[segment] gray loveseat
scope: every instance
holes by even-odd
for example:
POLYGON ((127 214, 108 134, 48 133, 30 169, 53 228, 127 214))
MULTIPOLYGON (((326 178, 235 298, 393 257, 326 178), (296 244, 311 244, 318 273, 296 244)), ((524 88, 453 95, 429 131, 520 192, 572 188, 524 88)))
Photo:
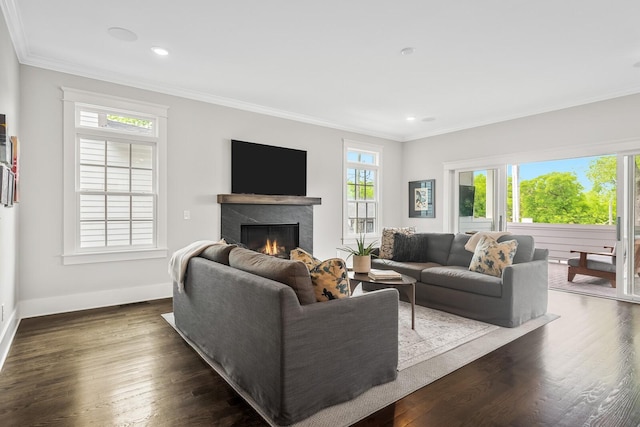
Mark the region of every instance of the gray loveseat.
POLYGON ((183 292, 174 282, 174 314, 176 326, 196 347, 223 370, 227 380, 260 412, 278 424, 284 425, 297 422, 326 407, 352 399, 372 387, 395 379, 397 375, 398 351, 398 292, 393 288, 354 297, 316 303, 307 268, 302 262, 278 259, 240 248, 217 245, 189 260, 183 292))
MULTIPOLYGON (((372 267, 380 269, 392 269, 416 278, 416 303, 421 305, 505 327, 515 327, 526 321, 546 314, 548 293, 548 249, 535 248, 532 236, 510 235, 499 237, 498 242, 514 239, 518 241, 518 247, 512 264, 504 269, 501 278, 468 270, 474 253, 463 248, 471 236, 464 234, 440 233, 417 233, 415 238, 424 239, 421 246, 427 250, 420 262, 395 261, 391 259, 372 259, 372 267)), ((376 285, 364 285, 365 290, 375 289, 376 285)))

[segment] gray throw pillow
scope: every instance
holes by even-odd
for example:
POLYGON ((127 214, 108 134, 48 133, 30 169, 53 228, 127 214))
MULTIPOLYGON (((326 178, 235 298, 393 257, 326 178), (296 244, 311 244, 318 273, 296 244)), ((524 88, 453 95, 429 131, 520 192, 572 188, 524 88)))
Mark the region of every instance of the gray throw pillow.
POLYGON ((427 249, 428 251, 428 240, 423 234, 407 234, 397 233, 394 237, 394 243, 393 256, 392 260, 400 262, 426 262, 428 259, 427 249))
POLYGON ((234 248, 229 255, 229 265, 234 268, 244 271, 285 284, 291 287, 295 292, 301 305, 316 303, 316 299, 308 268, 303 262, 277 258, 247 249, 241 248, 234 248))
POLYGON ((232 244, 218 244, 207 247, 199 256, 221 264, 229 265, 229 255, 232 249, 238 245, 232 244))

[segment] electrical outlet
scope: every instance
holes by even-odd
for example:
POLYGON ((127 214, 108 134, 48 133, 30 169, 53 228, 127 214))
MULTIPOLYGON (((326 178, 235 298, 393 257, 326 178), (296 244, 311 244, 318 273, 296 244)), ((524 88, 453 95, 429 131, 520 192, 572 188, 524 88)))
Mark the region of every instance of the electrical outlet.
POLYGON ((191 215, 189 210, 184 210, 183 215, 184 220, 189 220, 191 219, 191 215))

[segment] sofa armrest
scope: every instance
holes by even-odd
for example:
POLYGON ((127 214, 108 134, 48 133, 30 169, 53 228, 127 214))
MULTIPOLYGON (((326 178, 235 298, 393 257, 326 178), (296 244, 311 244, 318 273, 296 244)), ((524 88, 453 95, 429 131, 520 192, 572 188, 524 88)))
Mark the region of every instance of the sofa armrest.
POLYGON ((538 260, 508 266, 504 269, 502 278, 503 284, 503 297, 511 302, 512 312, 511 318, 515 320, 534 318, 546 313, 548 301, 548 260, 538 260))
POLYGON ((355 397, 373 386, 393 380, 397 375, 398 353, 398 291, 394 289, 385 289, 347 298, 303 306, 289 307, 282 305, 285 322, 283 342, 283 360, 285 364, 283 371, 284 396, 293 396, 293 400, 283 403, 296 408, 296 412, 312 413, 320 402, 327 406, 355 397))

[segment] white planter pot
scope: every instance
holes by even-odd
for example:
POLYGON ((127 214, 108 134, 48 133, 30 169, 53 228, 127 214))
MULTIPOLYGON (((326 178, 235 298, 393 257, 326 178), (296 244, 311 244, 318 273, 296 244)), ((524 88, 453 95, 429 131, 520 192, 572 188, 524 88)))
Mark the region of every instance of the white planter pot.
POLYGON ((353 271, 356 273, 368 273, 371 268, 371 255, 362 256, 358 256, 354 255, 353 258, 353 271))

